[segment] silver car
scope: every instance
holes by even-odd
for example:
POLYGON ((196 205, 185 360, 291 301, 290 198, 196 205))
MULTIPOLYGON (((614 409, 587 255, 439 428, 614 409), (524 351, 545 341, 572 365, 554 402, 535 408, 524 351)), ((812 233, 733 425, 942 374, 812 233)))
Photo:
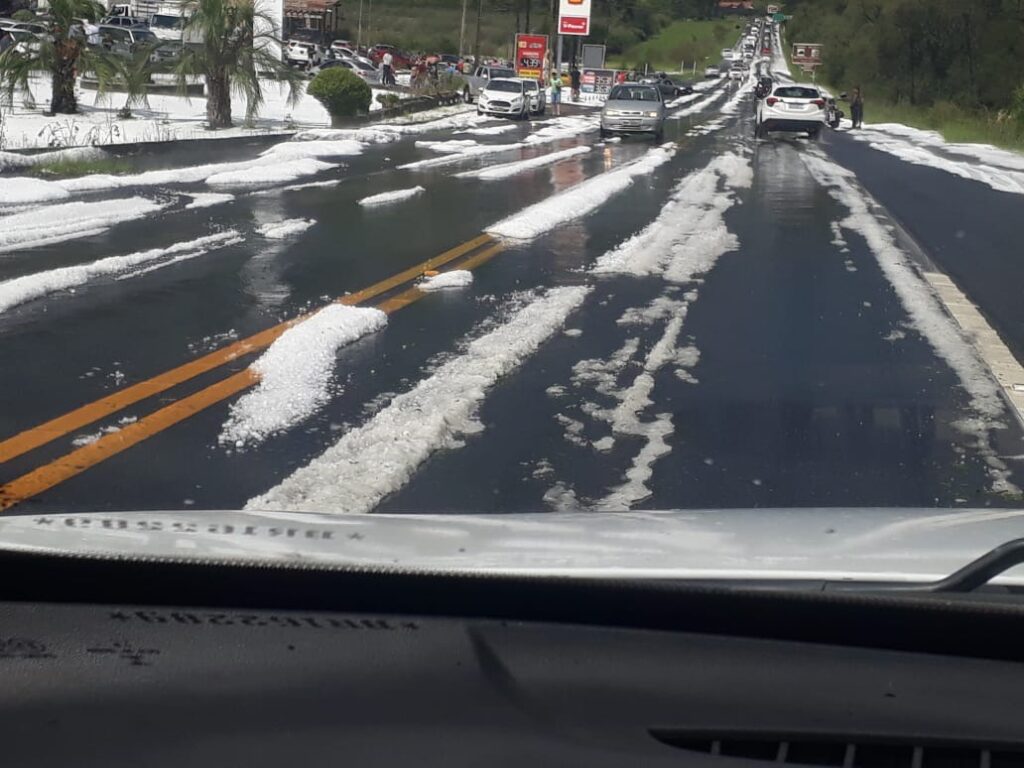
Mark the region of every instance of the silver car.
POLYGON ((657 87, 641 84, 628 83, 613 86, 601 114, 600 132, 603 139, 615 133, 651 133, 658 140, 662 140, 666 111, 662 97, 657 87))

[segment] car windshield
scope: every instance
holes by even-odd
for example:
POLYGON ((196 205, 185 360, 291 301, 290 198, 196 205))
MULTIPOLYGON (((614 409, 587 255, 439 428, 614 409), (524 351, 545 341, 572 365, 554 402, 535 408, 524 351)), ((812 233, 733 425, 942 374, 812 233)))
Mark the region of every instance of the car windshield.
MULTIPOLYGON (((863 575, 863 552, 878 552, 869 581, 906 576, 902 552, 925 577, 950 544, 987 548, 1024 529, 1024 30, 1019 0, 785 0, 649 0, 568 2, 390 0, 386 2, 283 3, 250 29, 234 3, 143 3, 113 7, 151 17, 152 31, 126 15, 66 45, 19 29, 0 46, 0 550, 140 557, 384 568, 658 578, 762 574, 820 582, 863 575)), ((17 2, 2 10, 37 26, 93 14, 92 5, 17 2)))
POLYGON ((523 91, 523 84, 518 82, 503 80, 493 80, 488 83, 487 88, 488 91, 503 92, 507 92, 514 93, 523 91))
POLYGON ((181 16, 163 15, 158 14, 152 17, 151 26, 164 29, 178 29, 184 26, 184 20, 181 16))
POLYGON ((608 98, 612 101, 636 101, 655 102, 660 101, 657 91, 653 88, 649 87, 629 86, 616 86, 611 91, 608 98))

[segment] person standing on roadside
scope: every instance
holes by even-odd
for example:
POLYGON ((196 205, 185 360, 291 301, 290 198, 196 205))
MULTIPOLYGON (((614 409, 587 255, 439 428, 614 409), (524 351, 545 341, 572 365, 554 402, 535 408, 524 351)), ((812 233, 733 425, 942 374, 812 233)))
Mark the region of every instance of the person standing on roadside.
POLYGON ((385 52, 382 58, 382 66, 383 70, 382 77, 384 85, 395 85, 395 80, 393 70, 393 56, 390 51, 385 51, 385 52))
POLYGON ((850 101, 851 110, 852 128, 857 129, 862 128, 863 120, 864 102, 863 95, 860 85, 854 87, 850 101))
POLYGON ((560 116, 561 93, 562 85, 561 73, 553 71, 550 78, 551 96, 551 101, 553 112, 555 116, 560 116))
POLYGON ((570 70, 571 96, 573 102, 579 102, 580 98, 581 84, 581 73, 574 62, 570 70))

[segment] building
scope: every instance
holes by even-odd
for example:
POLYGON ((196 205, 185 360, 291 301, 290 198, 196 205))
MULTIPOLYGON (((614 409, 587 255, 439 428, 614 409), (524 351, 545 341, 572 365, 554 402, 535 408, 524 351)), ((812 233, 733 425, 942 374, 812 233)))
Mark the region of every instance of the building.
POLYGON ((284 0, 284 14, 283 23, 284 37, 299 36, 327 40, 334 38, 342 26, 341 0, 284 0))

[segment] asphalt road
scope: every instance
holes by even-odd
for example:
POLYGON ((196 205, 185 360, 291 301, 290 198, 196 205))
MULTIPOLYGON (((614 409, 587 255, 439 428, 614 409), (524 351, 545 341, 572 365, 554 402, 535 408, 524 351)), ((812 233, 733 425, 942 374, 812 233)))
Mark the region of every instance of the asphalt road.
MULTIPOLYGON (((490 135, 453 135, 451 128, 369 144, 296 181, 245 186, 170 181, 80 194, 72 200, 155 200, 162 209, 62 241, 0 254, 0 282, 236 230, 238 241, 142 274, 104 273, 0 311, 0 459, 0 495, 12 514, 58 511, 238 508, 280 486, 254 504, 329 511, 478 512, 823 506, 1001 507, 1019 505, 1024 452, 1020 422, 993 379, 987 354, 961 332, 921 271, 946 271, 1021 360, 1024 341, 1017 234, 1024 198, 901 160, 831 131, 816 145, 801 139, 754 140, 750 99, 725 89, 678 107, 666 130, 665 160, 609 191, 605 183, 653 159, 650 141, 601 142, 594 130, 424 169, 397 166, 444 156, 422 141, 474 140, 479 145, 511 145, 553 124, 550 117, 490 135), (491 231, 441 270, 472 262, 472 285, 410 296, 410 282, 390 282, 365 306, 384 305, 388 325, 337 349, 324 396, 309 413, 264 440, 242 445, 218 439, 256 377, 215 397, 208 389, 247 369, 266 349, 253 349, 118 408, 109 398, 226 346, 398 274, 491 231), (592 150, 494 181, 455 175, 575 147, 592 150), (559 296, 584 295, 542 334, 527 314, 559 296), (280 240, 259 234, 263 223, 302 218, 316 223, 280 240), (510 238, 497 223, 538 203, 527 218, 538 232, 510 238), (389 206, 361 207, 367 196, 419 186, 426 192, 389 206), (231 193, 233 197, 208 208, 186 209, 196 193, 231 193), (84 423, 50 422, 94 402, 84 423)), ((214 159, 182 151, 138 157, 139 171, 254 158, 264 147, 245 147, 214 159)))

